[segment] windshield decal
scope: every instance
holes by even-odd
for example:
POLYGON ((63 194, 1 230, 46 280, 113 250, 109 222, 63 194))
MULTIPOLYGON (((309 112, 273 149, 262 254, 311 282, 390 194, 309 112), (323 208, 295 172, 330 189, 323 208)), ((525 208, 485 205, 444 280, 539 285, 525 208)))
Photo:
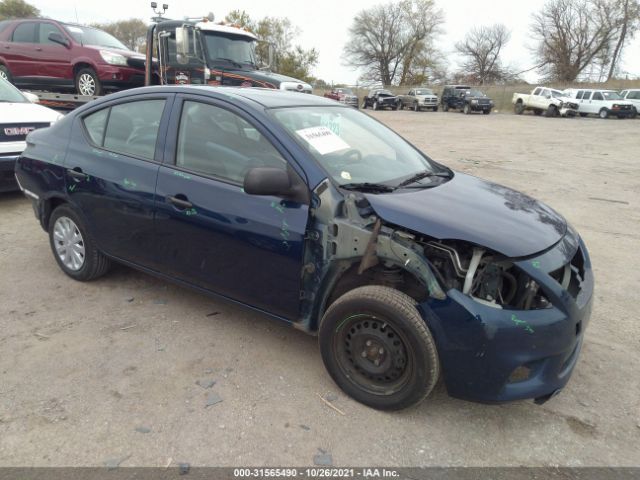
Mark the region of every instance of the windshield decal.
POLYGON ((298 130, 295 132, 322 155, 350 148, 350 146, 330 129, 324 126, 317 126, 298 130))

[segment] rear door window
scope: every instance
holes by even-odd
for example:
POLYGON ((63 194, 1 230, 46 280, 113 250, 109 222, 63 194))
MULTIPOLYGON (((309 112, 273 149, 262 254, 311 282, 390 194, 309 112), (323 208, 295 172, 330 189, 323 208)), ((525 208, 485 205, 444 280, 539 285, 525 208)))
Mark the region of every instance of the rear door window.
POLYGON ((154 157, 158 131, 164 108, 165 100, 149 100, 137 101, 116 105, 111 107, 103 144, 104 148, 127 155, 152 160, 154 157))
POLYGON ((84 118, 83 122, 86 130, 93 143, 100 146, 103 144, 104 134, 110 108, 107 108, 91 114, 84 118))
POLYGON ((584 92, 582 99, 585 100, 589 100, 591 96, 591 92, 584 92))
POLYGON ((35 43, 36 30, 37 24, 36 22, 25 22, 18 25, 14 31, 12 37, 12 42, 23 43, 35 43))

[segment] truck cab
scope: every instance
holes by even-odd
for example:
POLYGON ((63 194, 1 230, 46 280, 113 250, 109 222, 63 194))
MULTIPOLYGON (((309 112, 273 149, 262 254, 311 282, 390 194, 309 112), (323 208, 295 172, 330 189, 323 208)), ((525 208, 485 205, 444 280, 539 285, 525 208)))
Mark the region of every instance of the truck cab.
POLYGON ((192 84, 271 88, 312 94, 312 88, 308 83, 269 71, 273 54, 270 45, 259 45, 269 49, 269 61, 267 65, 259 65, 256 52, 258 38, 250 31, 234 26, 216 23, 203 19, 199 21, 162 20, 150 26, 148 34, 147 62, 151 62, 154 55, 158 56, 159 70, 158 80, 154 81, 150 71, 147 71, 146 84, 192 84))

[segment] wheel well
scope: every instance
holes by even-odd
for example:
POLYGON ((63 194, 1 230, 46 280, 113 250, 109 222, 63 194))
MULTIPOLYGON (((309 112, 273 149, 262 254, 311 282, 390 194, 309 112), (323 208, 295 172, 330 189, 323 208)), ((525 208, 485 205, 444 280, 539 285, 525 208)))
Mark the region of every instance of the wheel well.
POLYGON ((520 97, 518 100, 517 98, 516 104, 523 104, 523 101, 520 97))
POLYGON ((73 70, 74 78, 80 70, 84 68, 89 68, 95 71, 94 67, 90 64, 81 62, 74 65, 73 70))
POLYGON ((358 273, 359 261, 344 272, 335 284, 327 298, 327 301, 323 308, 324 312, 335 301, 347 292, 359 287, 369 285, 380 285, 390 287, 398 290, 406 294, 412 298, 417 302, 422 302, 428 298, 428 290, 413 274, 396 265, 387 266, 381 263, 367 270, 361 274, 358 273))
POLYGON ((57 197, 53 197, 43 202, 43 206, 41 222, 43 228, 48 231, 49 221, 52 213, 58 206, 68 203, 65 199, 57 197))

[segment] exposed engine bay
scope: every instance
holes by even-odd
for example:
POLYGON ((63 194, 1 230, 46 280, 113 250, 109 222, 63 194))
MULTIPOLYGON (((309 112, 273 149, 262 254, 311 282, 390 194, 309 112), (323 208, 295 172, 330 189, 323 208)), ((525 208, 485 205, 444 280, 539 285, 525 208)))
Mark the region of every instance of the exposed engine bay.
MULTIPOLYGON (((484 247, 457 240, 439 240, 385 224, 378 218, 365 197, 355 191, 343 196, 326 180, 316 190, 312 204, 312 217, 316 223, 310 231, 303 279, 304 289, 301 297, 320 310, 350 289, 369 284, 385 285, 400 290, 420 302, 431 298, 444 300, 449 289, 456 289, 483 304, 495 308, 526 310, 546 308, 552 306, 535 281, 514 265, 510 259, 484 247)), ((313 307, 306 308, 306 321, 310 320, 313 307)))

